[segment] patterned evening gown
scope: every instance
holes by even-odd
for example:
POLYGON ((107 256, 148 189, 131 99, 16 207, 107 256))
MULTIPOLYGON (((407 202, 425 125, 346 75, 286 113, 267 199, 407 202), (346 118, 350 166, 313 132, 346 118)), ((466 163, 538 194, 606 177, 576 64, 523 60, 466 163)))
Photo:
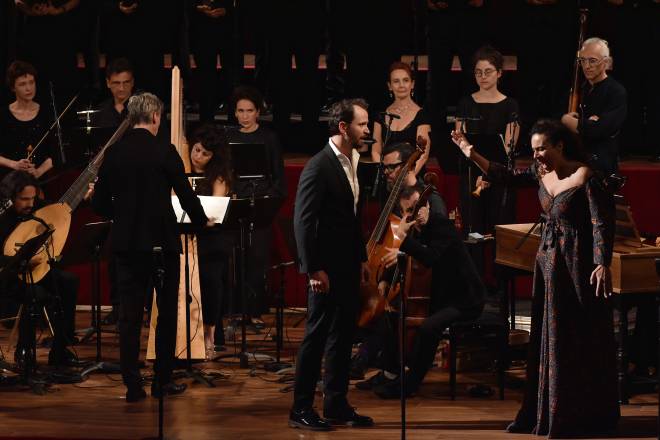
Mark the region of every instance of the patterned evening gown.
POLYGON ((549 195, 533 166, 523 171, 508 171, 505 167, 491 162, 487 180, 506 182, 513 186, 538 184, 544 224, 535 264, 530 338, 527 369, 527 381, 522 406, 514 422, 518 430, 555 438, 594 434, 614 430, 620 416, 617 387, 616 352, 610 301, 595 295, 595 286, 590 285, 590 275, 597 264, 609 265, 612 257, 614 230, 614 208, 612 196, 608 194, 599 178, 593 176, 583 185, 566 190, 553 197, 549 195))

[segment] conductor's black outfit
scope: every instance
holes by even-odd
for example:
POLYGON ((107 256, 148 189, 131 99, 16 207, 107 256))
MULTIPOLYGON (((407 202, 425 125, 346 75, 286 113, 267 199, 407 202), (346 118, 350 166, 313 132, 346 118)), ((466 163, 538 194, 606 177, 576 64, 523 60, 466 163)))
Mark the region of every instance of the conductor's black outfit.
POLYGON ((207 220, 202 207, 192 190, 185 176, 183 164, 174 146, 164 143, 145 129, 139 128, 128 131, 120 141, 108 148, 100 170, 93 200, 94 209, 104 216, 113 219, 112 247, 117 263, 117 281, 120 298, 119 324, 120 336, 120 362, 124 383, 129 389, 140 386, 140 373, 138 364, 141 327, 145 296, 154 284, 151 279, 158 265, 164 267, 163 286, 157 293, 159 311, 156 334, 156 357, 155 373, 162 384, 170 383, 173 365, 176 337, 179 278, 179 255, 182 250, 176 218, 171 203, 171 192, 173 188, 183 207, 195 224, 204 224, 207 220), (154 247, 162 247, 162 257, 155 256, 154 247))
POLYGON ((347 176, 334 150, 328 143, 323 149, 308 161, 300 177, 294 211, 294 230, 300 262, 300 272, 310 274, 322 270, 327 273, 329 280, 329 292, 315 293, 308 287, 308 306, 305 336, 298 353, 293 411, 304 411, 312 408, 316 384, 319 378, 322 358, 325 352, 324 387, 324 415, 343 412, 349 406, 346 397, 349 381, 349 367, 352 342, 358 311, 361 262, 366 261, 366 251, 356 210, 354 195, 347 176))

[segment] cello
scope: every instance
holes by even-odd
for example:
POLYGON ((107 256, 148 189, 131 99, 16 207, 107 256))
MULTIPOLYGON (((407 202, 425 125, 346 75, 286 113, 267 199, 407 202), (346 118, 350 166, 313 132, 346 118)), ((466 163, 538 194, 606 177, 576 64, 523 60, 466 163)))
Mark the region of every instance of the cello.
POLYGON ((414 170, 415 163, 423 153, 427 143, 422 137, 417 137, 417 148, 403 166, 393 185, 389 196, 381 212, 377 222, 370 236, 366 246, 367 254, 367 261, 370 271, 368 282, 362 284, 360 289, 361 301, 361 307, 358 319, 358 326, 366 327, 388 308, 387 298, 379 293, 378 284, 386 270, 382 262, 382 258, 387 252, 386 248, 398 247, 392 225, 390 221, 390 217, 397 203, 408 172, 414 170))

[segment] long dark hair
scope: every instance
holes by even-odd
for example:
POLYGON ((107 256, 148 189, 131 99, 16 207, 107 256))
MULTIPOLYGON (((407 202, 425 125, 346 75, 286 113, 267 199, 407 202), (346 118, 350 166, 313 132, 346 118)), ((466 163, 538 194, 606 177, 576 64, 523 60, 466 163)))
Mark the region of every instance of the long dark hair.
POLYGON ((227 138, 223 130, 211 123, 205 123, 196 128, 189 140, 190 150, 191 155, 195 144, 199 143, 207 150, 214 153, 204 169, 205 179, 197 187, 200 194, 207 195, 211 195, 213 191, 213 184, 217 179, 221 179, 229 189, 232 183, 230 165, 230 153, 227 144, 227 138))
POLYGON ((581 162, 588 163, 588 157, 581 144, 577 136, 573 134, 570 130, 559 121, 552 119, 540 119, 534 124, 529 133, 530 137, 536 134, 543 135, 549 144, 555 147, 562 143, 563 147, 563 154, 567 159, 581 162))

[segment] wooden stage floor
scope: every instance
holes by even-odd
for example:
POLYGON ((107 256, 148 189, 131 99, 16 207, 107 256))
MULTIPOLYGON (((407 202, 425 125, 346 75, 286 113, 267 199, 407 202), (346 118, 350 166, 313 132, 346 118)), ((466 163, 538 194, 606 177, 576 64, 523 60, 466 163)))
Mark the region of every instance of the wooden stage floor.
MULTIPOLYGON (((209 388, 183 379, 190 387, 184 394, 166 400, 165 437, 172 439, 274 439, 400 439, 399 401, 381 400, 370 392, 351 390, 349 399, 359 412, 372 416, 376 422, 375 428, 361 430, 344 428, 325 433, 313 433, 287 428, 287 417, 292 395, 276 374, 266 372, 259 366, 254 369, 240 369, 236 363, 203 363, 196 367, 222 373, 227 377, 216 380, 216 388, 209 388)), ((38 396, 25 389, 0 388, 0 438, 115 439, 138 439, 157 436, 157 400, 150 397, 140 403, 128 404, 124 401, 125 390, 118 375, 92 374, 85 382, 72 385, 55 385, 49 394, 38 396)), ((504 402, 495 398, 472 398, 467 395, 466 386, 478 382, 494 384, 494 375, 486 373, 458 375, 458 400, 451 402, 448 397, 448 375, 435 367, 425 382, 419 395, 408 400, 408 439, 529 439, 538 437, 508 434, 503 431, 518 409, 521 396, 520 391, 507 388, 504 402)), ((636 395, 629 405, 622 407, 623 418, 618 439, 656 438, 657 412, 657 395, 636 395)), ((300 314, 286 314, 286 359, 290 359, 302 336, 303 326, 292 327, 302 319, 300 314)), ((274 344, 265 330, 261 335, 249 335, 250 347, 264 353, 274 353, 274 344)), ((118 337, 107 333, 103 338, 104 358, 108 360, 118 360, 118 337)), ((75 347, 82 359, 94 359, 96 345, 93 341, 75 347)), ((89 323, 89 313, 78 313, 78 328, 89 323)), ((5 351, 9 332, 3 328, 0 332, 0 343, 5 351)), ((48 350, 42 347, 39 351, 40 362, 44 362, 48 350)), ((521 370, 512 370, 509 377, 520 377, 521 370)))

